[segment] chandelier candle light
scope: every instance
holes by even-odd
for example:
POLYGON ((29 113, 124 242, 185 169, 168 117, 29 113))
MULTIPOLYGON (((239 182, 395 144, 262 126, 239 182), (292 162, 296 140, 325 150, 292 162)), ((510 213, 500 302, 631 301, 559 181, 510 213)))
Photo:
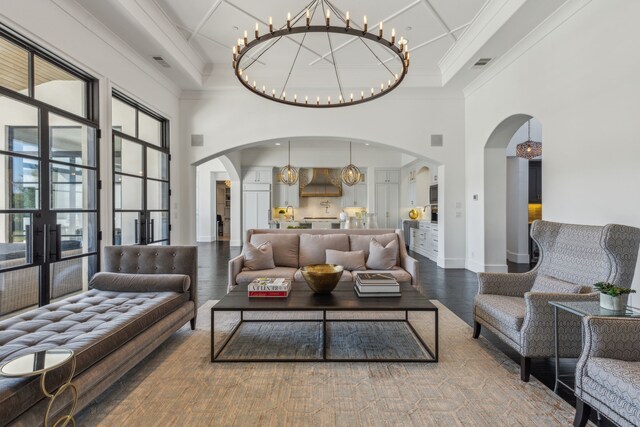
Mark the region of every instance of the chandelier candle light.
POLYGON ((291 146, 289 140, 288 147, 288 164, 280 169, 280 180, 281 182, 290 186, 294 185, 298 180, 299 174, 297 168, 291 166, 290 154, 290 150, 291 146))
POLYGON ((294 106, 312 108, 333 108, 359 104, 376 99, 389 93, 401 83, 408 72, 410 57, 407 41, 401 36, 396 45, 396 31, 392 28, 390 40, 385 39, 382 20, 378 25, 378 32, 370 34, 366 16, 364 16, 362 29, 357 27, 348 11, 344 14, 328 0, 313 0, 303 9, 294 15, 287 14, 286 24, 279 28, 274 28, 272 16, 268 18, 268 32, 260 35, 260 23, 256 23, 253 40, 248 41, 248 32, 244 30, 244 37, 239 39, 237 45, 232 47, 232 65, 235 75, 243 86, 255 94, 272 101, 294 106), (332 103, 330 94, 326 98, 326 102, 320 102, 320 97, 316 95, 316 103, 307 102, 309 95, 304 95, 305 102, 298 102, 297 95, 287 100, 285 92, 300 52, 302 48, 309 49, 304 44, 306 36, 312 33, 324 33, 327 37, 330 53, 320 58, 332 64, 335 73, 336 87, 334 100, 339 100, 332 103), (360 90, 361 96, 358 98, 344 91, 335 54, 338 49, 351 42, 362 43, 364 50, 369 52, 375 59, 375 63, 389 72, 390 78, 382 80, 379 92, 374 90, 371 84, 363 84, 351 90, 360 90), (258 91, 255 81, 251 84, 248 77, 252 65, 283 38, 289 38, 296 35, 302 35, 301 41, 294 40, 298 46, 287 76, 283 76, 284 84, 277 89, 272 89, 270 97, 265 91, 265 85, 258 91), (350 39, 334 50, 332 35, 348 36, 350 39), (395 60, 388 65, 390 59, 380 58, 381 51, 386 51, 395 60), (317 10, 322 18, 321 24, 312 22, 317 10), (371 86, 371 96, 364 97, 364 93, 371 86), (392 70, 395 65, 398 69, 392 70))

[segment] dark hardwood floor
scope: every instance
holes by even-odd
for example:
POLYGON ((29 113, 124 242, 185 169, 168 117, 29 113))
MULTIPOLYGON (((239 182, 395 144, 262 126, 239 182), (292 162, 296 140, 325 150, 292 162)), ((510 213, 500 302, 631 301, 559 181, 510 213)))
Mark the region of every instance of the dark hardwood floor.
MULTIPOLYGON (((477 292, 477 275, 469 270, 461 269, 446 269, 438 268, 435 263, 420 255, 411 251, 410 255, 419 260, 420 289, 429 298, 438 300, 459 317, 469 324, 473 326, 473 303, 474 297, 477 292)), ((208 300, 222 298, 226 293, 228 278, 228 260, 240 254, 242 248, 229 246, 229 241, 222 242, 202 243, 198 244, 198 264, 199 284, 198 294, 200 305, 208 300)), ((555 380, 554 363, 553 359, 533 359, 530 373, 552 390, 555 380)), ((491 333, 483 329, 481 334, 512 359, 519 364, 519 355, 491 333)), ((561 362, 561 372, 569 373, 575 371, 576 360, 564 358, 561 362)), ((529 270, 529 264, 518 264, 508 263, 509 272, 524 272, 529 270)), ((558 394, 565 400, 575 406, 575 398, 571 392, 561 387, 558 394)), ((598 422, 594 411, 591 419, 599 426, 612 426, 615 425, 604 419, 598 422)))

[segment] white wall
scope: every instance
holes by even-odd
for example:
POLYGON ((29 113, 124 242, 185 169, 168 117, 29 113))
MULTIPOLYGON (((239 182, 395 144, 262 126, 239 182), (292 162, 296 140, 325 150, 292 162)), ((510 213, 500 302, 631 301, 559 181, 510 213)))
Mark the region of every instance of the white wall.
MULTIPOLYGON (((459 92, 442 89, 399 89, 377 101, 347 108, 327 109, 315 109, 297 108, 274 103, 255 96, 243 88, 214 90, 202 93, 185 93, 181 101, 182 135, 185 139, 194 134, 204 134, 204 146, 189 148, 189 157, 192 164, 248 144, 272 140, 283 140, 308 137, 329 137, 343 140, 368 141, 388 146, 411 155, 430 159, 437 164, 446 164, 447 184, 446 189, 448 206, 441 208, 445 215, 452 214, 445 231, 447 243, 445 255, 450 266, 464 267, 464 215, 458 217, 454 214, 456 202, 464 203, 464 101, 459 92), (430 134, 444 134, 444 147, 433 148, 429 146, 430 134)), ((332 151, 331 155, 344 159, 345 154, 332 151)), ((277 163, 268 166, 279 165, 283 160, 278 159, 277 163)))
POLYGON ((97 20, 71 0, 3 0, 0 12, 0 20, 8 26, 99 79, 100 121, 102 136, 100 143, 101 177, 106 185, 101 192, 101 229, 106 237, 102 244, 110 244, 112 232, 112 203, 111 126, 111 89, 117 88, 170 120, 172 161, 171 172, 173 193, 171 203, 172 243, 177 244, 193 243, 195 239, 183 229, 190 229, 189 217, 184 217, 183 207, 188 207, 188 192, 178 191, 188 177, 188 163, 180 149, 178 87, 142 58, 126 44, 116 37, 97 20))
MULTIPOLYGON (((640 35, 637 19, 640 14, 640 2, 620 0, 605 1, 568 1, 556 15, 542 24, 537 33, 526 38, 518 44, 519 52, 505 55, 494 63, 487 75, 467 89, 466 112, 466 185, 469 204, 467 219, 467 265, 480 269, 486 268, 485 241, 490 241, 493 236, 485 235, 483 206, 491 199, 484 189, 485 164, 480 160, 486 155, 485 143, 498 124, 513 114, 526 114, 536 117, 544 128, 544 157, 543 168, 544 220, 589 224, 617 223, 640 226, 640 168, 636 165, 640 154, 637 123, 640 112, 640 86, 637 80, 637 72, 640 68, 640 55, 634 55, 640 35), (471 202, 472 194, 480 194, 480 202, 471 202)), ((640 290, 640 275, 637 271, 634 286, 640 290)))
POLYGON ((219 159, 213 159, 196 167, 196 189, 197 201, 196 210, 197 242, 211 242, 216 240, 217 232, 215 228, 216 200, 216 180, 224 180, 229 179, 228 173, 219 159))
POLYGON ((506 224, 507 252, 506 256, 509 261, 517 263, 529 263, 528 234, 528 160, 517 157, 507 157, 507 173, 506 177, 507 191, 506 199, 507 203, 506 224))

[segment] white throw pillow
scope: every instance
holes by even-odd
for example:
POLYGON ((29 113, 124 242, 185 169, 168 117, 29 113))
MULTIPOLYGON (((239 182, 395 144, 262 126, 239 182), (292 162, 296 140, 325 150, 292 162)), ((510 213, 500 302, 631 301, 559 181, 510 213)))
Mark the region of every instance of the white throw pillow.
POLYGON ((366 264, 366 268, 373 270, 388 270, 395 267, 398 254, 398 246, 397 239, 392 241, 384 247, 374 238, 372 238, 370 243, 369 254, 366 264))
POLYGON ((341 251, 330 249, 326 249, 326 263, 333 264, 342 265, 345 270, 353 271, 358 270, 365 270, 365 255, 364 251, 341 251))
POLYGON ((246 242, 243 249, 244 263, 244 269, 251 270, 262 270, 275 268, 272 245, 270 241, 268 241, 256 246, 249 242, 246 242))

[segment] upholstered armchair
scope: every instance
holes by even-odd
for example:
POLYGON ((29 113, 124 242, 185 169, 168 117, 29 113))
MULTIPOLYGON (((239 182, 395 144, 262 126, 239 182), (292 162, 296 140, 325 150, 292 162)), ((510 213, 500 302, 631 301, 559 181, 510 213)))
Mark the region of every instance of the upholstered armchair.
POLYGON ((640 318, 620 318, 586 317, 582 319, 585 340, 584 347, 576 368, 576 377, 575 394, 577 398, 574 426, 585 427, 592 408, 608 418, 619 426, 640 426, 640 339, 640 318))
MULTIPOLYGON (((537 265, 528 273, 478 273, 479 287, 474 303, 474 338, 478 338, 482 325, 521 354, 521 381, 529 381, 531 359, 554 356, 554 313, 549 301, 596 301, 600 298, 591 285, 601 281, 608 281, 619 286, 630 287, 634 273, 640 239, 640 229, 622 225, 610 224, 603 226, 574 225, 535 220, 531 228, 531 236, 540 248, 540 257, 537 265)), ((567 312, 560 312, 558 316, 560 341, 562 342, 560 357, 578 357, 582 349, 580 318, 567 312)))

